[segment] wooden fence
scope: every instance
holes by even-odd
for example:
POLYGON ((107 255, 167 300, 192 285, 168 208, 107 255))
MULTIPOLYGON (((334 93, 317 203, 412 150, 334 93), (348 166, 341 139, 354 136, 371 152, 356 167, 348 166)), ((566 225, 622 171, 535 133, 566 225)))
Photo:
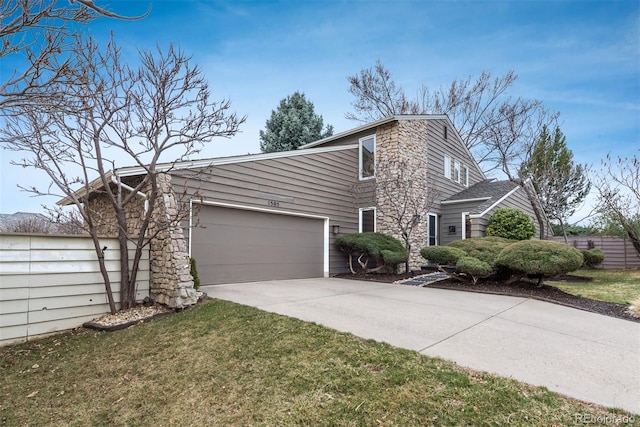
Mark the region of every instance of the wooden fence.
MULTIPOLYGON (((100 272, 97 256, 90 238, 85 236, 40 235, 26 234, 0 234, 0 345, 27 340, 36 336, 76 327, 109 311, 103 278, 100 272)), ((107 247, 104 257, 114 293, 114 299, 119 302, 120 276, 120 256, 117 239, 104 238, 100 240, 101 247, 107 247)), ((140 300, 149 295, 149 251, 145 249, 138 276, 136 299, 140 300)), ((128 251, 133 257, 133 247, 128 251)))
MULTIPOLYGON (((568 236, 568 244, 582 250, 593 247, 601 249, 605 252, 605 258, 601 268, 610 269, 631 269, 640 268, 640 257, 630 241, 626 238, 597 236, 568 236)), ((560 236, 555 236, 552 240, 564 243, 564 237, 560 236)))

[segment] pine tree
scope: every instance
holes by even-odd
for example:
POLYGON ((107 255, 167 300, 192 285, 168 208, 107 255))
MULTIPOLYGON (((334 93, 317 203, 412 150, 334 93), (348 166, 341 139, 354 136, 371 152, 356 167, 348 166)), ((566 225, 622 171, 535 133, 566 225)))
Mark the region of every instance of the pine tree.
POLYGON ((587 166, 574 163, 572 151, 567 148, 565 136, 557 126, 552 136, 545 125, 538 140, 534 146, 527 162, 521 166, 521 176, 531 178, 544 210, 549 219, 558 222, 562 229, 566 239, 565 227, 567 219, 571 216, 584 200, 591 188, 591 184, 587 176, 587 166))
POLYGON ((278 109, 272 111, 270 119, 266 123, 266 129, 260 132, 260 145, 261 151, 266 153, 293 150, 300 146, 333 135, 333 127, 328 125, 323 133, 323 121, 322 116, 315 114, 313 103, 307 100, 304 95, 296 91, 293 95, 281 100, 278 109))

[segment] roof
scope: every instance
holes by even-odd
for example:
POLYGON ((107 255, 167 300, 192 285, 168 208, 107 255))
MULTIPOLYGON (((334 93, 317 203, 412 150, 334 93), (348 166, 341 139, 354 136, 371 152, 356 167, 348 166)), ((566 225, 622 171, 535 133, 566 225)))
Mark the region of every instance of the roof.
POLYGON ((455 130, 455 126, 451 123, 449 117, 446 115, 424 114, 422 115, 395 115, 384 118, 374 122, 368 123, 352 129, 342 132, 336 134, 317 141, 312 142, 298 147, 298 149, 307 149, 328 143, 352 135, 395 121, 416 120, 445 120, 449 121, 451 129, 455 130))
POLYGON ((478 214, 482 215, 487 211, 491 209, 497 204, 518 190, 519 186, 517 183, 507 180, 498 181, 494 180, 484 180, 450 197, 442 202, 442 204, 451 204, 475 201, 479 203, 469 214, 478 214))
MULTIPOLYGON (((342 145, 344 146, 326 147, 320 147, 310 150, 306 150, 302 151, 296 150, 277 152, 252 154, 185 161, 162 163, 156 165, 156 171, 163 172, 196 168, 200 168, 257 161, 300 156, 339 151, 351 149, 356 149, 358 145, 342 145)), ((137 176, 146 174, 146 169, 141 166, 130 166, 116 169, 112 171, 108 171, 106 175, 107 181, 111 181, 112 177, 126 177, 137 176)), ((84 197, 87 193, 91 193, 102 188, 102 179, 98 177, 85 186, 79 188, 75 193, 76 197, 80 198, 84 197)), ((73 203, 72 197, 68 196, 57 202, 58 205, 66 206, 73 203)))

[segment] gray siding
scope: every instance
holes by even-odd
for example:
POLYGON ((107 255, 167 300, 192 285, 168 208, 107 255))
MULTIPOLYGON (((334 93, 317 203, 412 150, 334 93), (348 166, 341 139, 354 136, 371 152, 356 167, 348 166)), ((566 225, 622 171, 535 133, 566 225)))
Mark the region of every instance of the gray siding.
MULTIPOLYGON (((450 156, 453 164, 456 159, 469 168, 469 180, 468 185, 470 186, 485 179, 483 174, 457 134, 445 119, 427 120, 428 126, 428 175, 430 183, 438 193, 437 200, 445 200, 468 187, 445 177, 444 172, 444 156, 450 156), (446 140, 444 136, 444 127, 448 127, 446 140)), ((454 214, 451 207, 444 207, 437 203, 431 211, 439 215, 439 227, 440 245, 444 245, 454 240, 461 238, 461 223, 459 214, 454 214), (456 235, 450 235, 447 230, 449 225, 456 225, 456 235)))
POLYGON ((445 178, 444 171, 444 157, 447 155, 452 158, 452 167, 454 160, 458 160, 469 168, 469 186, 481 181, 486 178, 477 166, 475 161, 455 132, 448 124, 445 120, 428 120, 428 139, 429 143, 428 152, 428 176, 433 185, 437 190, 439 194, 438 200, 444 200, 465 189, 465 186, 452 180, 445 178), (444 126, 449 126, 447 139, 444 138, 444 126))
MULTIPOLYGON (((358 149, 347 149, 346 150, 246 162, 216 166, 195 171, 176 171, 172 173, 173 183, 179 193, 184 187, 188 194, 195 198, 201 198, 205 201, 232 204, 250 207, 273 209, 275 211, 324 216, 330 218, 329 227, 339 224, 341 234, 354 233, 358 231, 358 203, 354 195, 354 184, 358 183, 358 149)), ((343 254, 334 249, 335 237, 330 232, 329 253, 330 275, 348 271, 347 259, 343 254)))
MULTIPOLYGON (((453 241, 462 239, 462 234, 463 230, 462 223, 462 212, 473 212, 480 202, 463 202, 459 203, 442 205, 441 226, 442 232, 440 242, 441 245, 447 245, 453 241), (456 230, 455 233, 449 233, 449 226, 455 226, 456 230)), ((476 232, 475 229, 482 223, 477 219, 472 219, 472 231, 476 232)), ((483 226, 481 230, 485 230, 483 226)))
POLYGON ((321 145, 323 147, 332 147, 346 145, 355 144, 359 144, 359 139, 368 136, 375 134, 377 127, 358 132, 333 141, 328 142, 321 145))

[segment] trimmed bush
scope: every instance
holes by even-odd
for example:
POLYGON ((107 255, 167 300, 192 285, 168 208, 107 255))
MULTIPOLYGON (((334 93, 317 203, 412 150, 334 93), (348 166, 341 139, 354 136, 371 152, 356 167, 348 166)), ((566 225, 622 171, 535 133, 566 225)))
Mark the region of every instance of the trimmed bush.
POLYGON ((200 285, 200 281, 197 270, 196 262, 195 258, 190 257, 190 273, 193 279, 194 285, 194 289, 198 289, 200 285))
POLYGON ((464 256, 458 260, 456 265, 457 271, 461 273, 465 273, 471 276, 475 285, 476 283, 477 285, 478 279, 488 277, 492 275, 493 270, 492 266, 487 263, 482 261, 477 258, 468 256, 464 256))
POLYGON ((366 232, 343 235, 336 240, 336 247, 340 250, 349 254, 350 270, 355 274, 353 266, 353 256, 358 256, 357 260, 365 273, 370 272, 379 271, 386 267, 395 268, 395 266, 408 260, 408 253, 400 241, 392 237, 382 233, 366 232), (368 269, 368 263, 370 259, 375 260, 377 267, 373 269, 368 269))
POLYGON ((485 231, 487 236, 494 236, 516 240, 529 240, 536 232, 535 226, 532 220, 527 214, 520 210, 512 208, 501 208, 494 211, 490 218, 485 231))
POLYGON ((546 277, 550 277, 574 271, 582 266, 583 262, 583 257, 581 251, 565 244, 551 241, 531 240, 513 243, 504 248, 496 260, 496 266, 507 269, 511 271, 541 278, 546 277))
POLYGON ((456 248, 462 250, 468 256, 476 258, 493 268, 495 265, 495 260, 505 247, 514 242, 513 240, 497 237, 482 237, 480 238, 473 238, 451 242, 448 247, 456 248))
POLYGON ((605 255, 604 250, 597 248, 592 248, 594 249, 583 250, 582 253, 584 261, 584 267, 593 268, 600 264, 604 261, 605 255))
POLYGON ((420 255, 427 260, 439 265, 455 265, 460 258, 466 256, 466 253, 462 250, 454 247, 446 246, 429 246, 421 249, 420 255))

